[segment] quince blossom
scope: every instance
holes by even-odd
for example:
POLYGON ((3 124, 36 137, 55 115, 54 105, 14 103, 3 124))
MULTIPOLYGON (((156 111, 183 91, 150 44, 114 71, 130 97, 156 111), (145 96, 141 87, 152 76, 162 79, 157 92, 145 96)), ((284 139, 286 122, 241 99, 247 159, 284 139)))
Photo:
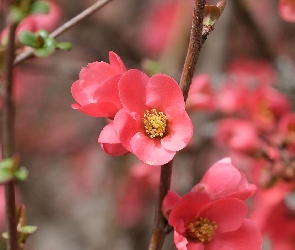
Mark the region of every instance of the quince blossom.
POLYGON ((288 22, 295 22, 295 1, 293 0, 280 0, 279 3, 279 13, 282 19, 288 22))
POLYGON ((121 104, 118 91, 118 82, 121 76, 126 70, 125 66, 119 56, 113 52, 109 52, 109 56, 110 64, 103 62, 96 62, 90 63, 82 69, 79 75, 79 80, 74 82, 71 88, 72 95, 77 103, 72 104, 72 108, 76 109, 88 115, 98 117, 106 117, 113 118, 117 112, 121 108, 121 104))
POLYGON ((256 185, 248 183, 247 177, 240 169, 235 166, 230 158, 224 158, 211 166, 207 171, 201 180, 192 190, 196 192, 206 192, 212 200, 216 200, 222 198, 237 198, 243 200, 248 198, 253 195, 257 188, 256 185))
POLYGON ((169 216, 168 222, 174 229, 174 241, 178 250, 235 250, 261 250, 262 240, 261 235, 255 224, 250 220, 245 218, 248 209, 244 202, 235 198, 223 198, 218 200, 212 201, 207 194, 202 193, 190 192, 180 199, 173 207, 169 216))
POLYGON ((127 150, 131 152, 148 165, 163 165, 170 161, 178 151, 184 148, 192 137, 193 129, 192 123, 188 115, 185 110, 185 105, 182 93, 176 81, 166 75, 161 74, 157 74, 149 78, 146 74, 134 69, 128 71, 121 76, 118 86, 121 103, 123 108, 117 112, 114 118, 114 128, 119 140, 127 150))

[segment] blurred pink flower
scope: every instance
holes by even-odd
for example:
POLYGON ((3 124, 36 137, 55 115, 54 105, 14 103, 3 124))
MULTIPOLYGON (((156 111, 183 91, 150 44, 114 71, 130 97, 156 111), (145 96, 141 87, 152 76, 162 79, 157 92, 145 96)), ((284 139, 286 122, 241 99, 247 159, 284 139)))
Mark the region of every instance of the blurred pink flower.
POLYGON ((178 1, 176 0, 163 1, 165 2, 155 4, 149 11, 148 15, 145 22, 140 30, 138 37, 139 38, 139 42, 144 52, 148 54, 153 57, 157 57, 164 49, 168 40, 174 20, 177 10, 177 5, 178 1))
POLYGON ((251 93, 251 97, 249 103, 248 101, 250 115, 253 120, 260 130, 265 131, 269 131, 273 130, 281 116, 285 114, 290 111, 290 102, 286 96, 277 90, 270 86, 265 85, 260 87, 251 93))
POLYGON ((253 83, 257 85, 272 84, 276 78, 276 73, 274 69, 269 62, 261 60, 256 60, 245 58, 238 58, 234 60, 227 66, 227 72, 230 76, 235 78, 237 81, 241 81, 247 83, 248 85, 253 83))
POLYGON ((230 83, 226 83, 217 94, 216 100, 216 104, 217 108, 218 109, 222 112, 229 114, 237 112, 243 112, 248 100, 248 89, 242 84, 230 83))
POLYGON ((248 210, 244 202, 235 198, 223 198, 218 200, 212 201, 206 194, 202 193, 190 192, 176 202, 171 211, 168 222, 174 229, 174 241, 178 250, 215 250, 219 249, 234 250, 261 250, 262 240, 261 235, 258 229, 251 220, 245 218, 248 210))
MULTIPOLYGON (((27 30, 33 32, 35 32, 41 29, 44 29, 48 31, 52 31, 57 25, 61 17, 62 13, 60 6, 55 3, 51 1, 44 1, 49 7, 49 13, 45 14, 40 13, 32 14, 24 18, 20 23, 17 29, 17 37, 22 31, 27 30)), ((5 44, 6 42, 7 37, 8 33, 8 29, 6 28, 1 32, 0 37, 0 43, 5 44)))
POLYGON ((143 163, 139 163, 132 166, 129 174, 123 185, 117 190, 119 191, 117 199, 116 212, 116 221, 120 226, 129 228, 137 225, 142 222, 146 213, 149 208, 147 205, 149 203, 154 199, 155 199, 159 183, 160 166, 154 166, 152 167, 143 163))
POLYGON ((260 145, 257 130, 253 124, 249 121, 241 119, 230 118, 226 118, 218 121, 217 133, 215 138, 217 143, 221 145, 225 145, 229 148, 236 151, 241 152, 248 152, 250 153, 257 149, 260 145))
POLYGON ((192 190, 192 192, 202 192, 207 193, 211 200, 216 200, 222 198, 237 198, 243 200, 248 198, 253 195, 257 188, 256 185, 249 183, 246 176, 240 169, 235 166, 230 158, 224 158, 214 164, 208 169, 203 177, 199 183, 192 190))
POLYGON ((295 1, 293 0, 280 0, 278 8, 279 8, 279 13, 282 19, 288 22, 295 22, 295 1))
POLYGON ((119 56, 113 52, 110 52, 109 55, 110 64, 103 62, 96 62, 90 63, 80 71, 79 80, 75 81, 72 86, 71 90, 73 97, 77 103, 72 104, 72 108, 77 109, 82 112, 91 116, 102 117, 106 117, 113 118, 117 112, 121 108, 121 104, 118 91, 118 82, 121 76, 126 70, 125 66, 119 56))
POLYGON ((192 81, 192 84, 189 91, 188 98, 186 104, 188 109, 200 110, 204 110, 209 111, 214 109, 215 107, 215 100, 213 91, 211 87, 211 82, 209 76, 205 74, 201 74, 199 75, 194 77, 192 81))
POLYGON ((150 78, 143 73, 137 70, 130 70, 123 74, 119 82, 119 90, 121 102, 123 107, 116 115, 114 119, 114 125, 115 131, 124 147, 131 152, 148 165, 162 165, 170 161, 178 151, 184 148, 188 143, 192 136, 193 130, 192 123, 185 110, 185 105, 182 93, 176 81, 166 75, 160 74, 156 74, 150 78))

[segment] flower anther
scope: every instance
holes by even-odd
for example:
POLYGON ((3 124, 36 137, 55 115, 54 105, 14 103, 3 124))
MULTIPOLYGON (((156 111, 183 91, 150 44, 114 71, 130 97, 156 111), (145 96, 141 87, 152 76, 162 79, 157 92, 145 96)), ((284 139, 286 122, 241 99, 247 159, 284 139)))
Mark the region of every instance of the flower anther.
POLYGON ((211 221, 207 218, 200 217, 195 221, 190 221, 186 226, 186 233, 187 237, 194 241, 198 241, 202 242, 202 243, 211 241, 212 237, 215 233, 216 228, 217 230, 217 226, 216 222, 212 221, 211 221))
POLYGON ((146 110, 142 119, 145 130, 146 133, 148 137, 153 138, 163 138, 165 135, 167 131, 168 120, 166 116, 163 112, 161 112, 156 109, 152 109, 149 111, 150 110, 146 110))

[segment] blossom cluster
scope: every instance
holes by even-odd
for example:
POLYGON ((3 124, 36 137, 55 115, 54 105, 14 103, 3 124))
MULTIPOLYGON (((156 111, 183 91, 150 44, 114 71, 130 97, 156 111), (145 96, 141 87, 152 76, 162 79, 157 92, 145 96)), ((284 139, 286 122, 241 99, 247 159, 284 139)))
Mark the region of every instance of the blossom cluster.
POLYGON ((288 96, 279 90, 275 84, 278 77, 272 67, 264 61, 240 60, 233 61, 229 66, 226 73, 227 77, 221 88, 217 90, 213 88, 211 80, 208 76, 203 74, 195 77, 189 95, 187 107, 192 111, 218 112, 218 118, 213 120, 215 131, 211 134, 216 145, 222 148, 244 167, 247 173, 258 186, 252 205, 251 217, 257 224, 263 235, 271 241, 271 250, 294 249, 295 225, 293 216, 294 208, 287 200, 293 200, 295 186, 294 153, 295 138, 294 133, 295 115, 291 109, 292 105, 288 96), (281 232, 278 225, 289 229, 287 235, 281 232))
POLYGON ((192 135, 193 130, 191 121, 185 110, 185 105, 182 93, 176 81, 164 74, 157 74, 149 77, 144 73, 136 69, 127 70, 124 64, 117 54, 110 52, 109 55, 110 64, 103 62, 96 62, 90 63, 82 69, 79 75, 79 79, 73 83, 71 90, 73 96, 76 101, 71 107, 91 116, 109 118, 109 123, 104 127, 99 136, 98 141, 105 152, 114 156, 118 156, 130 152, 134 154, 145 163, 149 165, 162 165, 172 160, 176 152, 184 148, 188 143, 192 135))
POLYGON ((253 221, 245 217, 248 211, 247 206, 243 201, 253 195, 256 189, 256 185, 248 183, 246 176, 241 170, 234 166, 230 158, 224 158, 211 166, 199 183, 187 194, 181 197, 176 193, 169 191, 164 200, 162 206, 163 215, 167 218, 168 222, 174 229, 174 241, 178 250, 212 250, 219 249, 234 250, 238 249, 245 250, 261 250, 262 238, 258 228, 253 221))

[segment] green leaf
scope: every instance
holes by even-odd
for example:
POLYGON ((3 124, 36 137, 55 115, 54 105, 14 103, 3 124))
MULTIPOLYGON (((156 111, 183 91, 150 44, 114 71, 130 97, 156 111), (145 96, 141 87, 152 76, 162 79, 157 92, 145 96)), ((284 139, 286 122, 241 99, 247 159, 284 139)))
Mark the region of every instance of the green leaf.
POLYGON ((8 182, 9 181, 14 179, 14 175, 10 169, 2 168, 0 168, 0 184, 4 184, 8 182))
POLYGON ((204 12, 203 25, 209 26, 213 26, 217 21, 219 18, 221 14, 221 12, 219 8, 217 6, 213 5, 207 5, 209 6, 205 6, 204 12))
POLYGON ((21 233, 22 233, 26 235, 30 235, 34 233, 35 231, 36 233, 37 227, 38 226, 29 225, 25 225, 27 226, 24 226, 20 228, 18 228, 18 232, 21 233))
POLYGON ((47 4, 44 2, 34 2, 31 6, 30 13, 42 13, 46 14, 49 13, 49 9, 50 11, 48 4, 47 4))
POLYGON ((4 232, 3 231, 2 236, 4 239, 8 239, 9 237, 8 232, 4 232))
POLYGON ((19 8, 15 6, 12 6, 10 9, 9 15, 9 19, 14 23, 19 23, 25 16, 24 12, 19 8))
POLYGON ((14 172, 14 175, 17 180, 22 181, 26 180, 28 176, 29 173, 27 169, 28 168, 22 167, 20 169, 14 172))
POLYGON ((56 44, 56 48, 64 50, 69 51, 72 49, 72 44, 69 42, 60 42, 56 44))
POLYGON ((43 39, 47 39, 49 36, 49 35, 48 31, 42 29, 38 31, 34 34, 41 36, 43 39))
POLYGON ((28 46, 35 48, 37 48, 37 38, 35 34, 29 31, 22 31, 19 37, 20 42, 25 45, 28 46))
POLYGON ((6 158, 1 161, 0 162, 0 168, 5 169, 12 169, 14 167, 15 161, 13 158, 6 158))

